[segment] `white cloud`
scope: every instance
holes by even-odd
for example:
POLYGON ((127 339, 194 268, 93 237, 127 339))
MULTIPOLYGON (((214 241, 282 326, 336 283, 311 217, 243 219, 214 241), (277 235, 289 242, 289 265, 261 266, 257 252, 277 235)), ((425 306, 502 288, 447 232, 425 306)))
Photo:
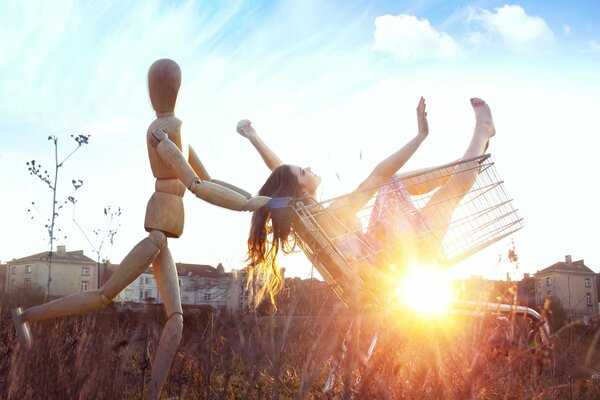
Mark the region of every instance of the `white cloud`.
POLYGON ((563 24, 563 35, 565 36, 569 36, 571 32, 571 27, 567 24, 563 24))
POLYGON ((490 35, 483 32, 477 31, 469 32, 464 39, 464 43, 470 47, 478 47, 489 44, 491 41, 490 35))
POLYGON ((490 36, 490 40, 498 35, 511 50, 519 52, 548 49, 554 42, 554 34, 543 18, 536 16, 530 16, 526 14, 523 8, 517 5, 505 5, 492 11, 483 9, 471 9, 469 20, 477 22, 485 31, 490 36))
POLYGON ((599 43, 594 40, 591 40, 587 42, 584 48, 582 49, 582 53, 587 54, 600 54, 600 43, 599 43))
POLYGON ((413 62, 430 59, 447 59, 457 57, 461 52, 461 48, 451 36, 443 32, 439 32, 430 25, 429 21, 425 19, 421 20, 411 15, 402 14, 397 16, 386 15, 375 18, 374 47, 378 50, 389 53, 401 61, 413 62))

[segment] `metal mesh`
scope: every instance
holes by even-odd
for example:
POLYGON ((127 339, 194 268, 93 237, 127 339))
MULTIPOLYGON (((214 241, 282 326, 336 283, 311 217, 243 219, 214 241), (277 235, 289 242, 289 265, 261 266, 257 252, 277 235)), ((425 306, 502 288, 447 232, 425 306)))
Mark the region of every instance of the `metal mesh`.
MULTIPOLYGON (((396 181, 378 188, 377 193, 355 214, 360 224, 349 224, 336 217, 340 210, 336 206, 344 196, 318 203, 310 200, 294 200, 292 205, 297 217, 294 227, 301 247, 320 274, 342 300, 347 303, 351 294, 366 293, 371 297, 374 291, 369 282, 378 279, 377 274, 391 267, 401 268, 409 261, 434 262, 442 267, 451 266, 523 227, 523 223, 506 192, 489 155, 479 157, 400 177, 401 185, 396 181), (323 225, 325 220, 334 221, 344 228, 341 233, 330 235, 323 225), (433 190, 429 190, 429 186, 438 186, 433 190), (474 178, 474 183, 468 188, 474 178)), ((344 207, 353 208, 351 201, 342 201, 344 207)))

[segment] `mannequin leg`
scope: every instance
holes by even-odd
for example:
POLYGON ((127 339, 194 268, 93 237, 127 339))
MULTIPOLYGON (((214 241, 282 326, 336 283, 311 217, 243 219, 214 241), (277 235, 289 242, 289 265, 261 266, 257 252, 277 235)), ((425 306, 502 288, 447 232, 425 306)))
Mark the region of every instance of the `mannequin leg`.
POLYGON ((36 321, 85 313, 99 308, 107 304, 122 290, 139 276, 151 263, 166 243, 166 239, 162 232, 153 231, 148 238, 144 239, 133 248, 107 282, 98 289, 74 294, 43 304, 30 308, 20 313, 17 308, 13 313, 13 320, 21 343, 27 347, 31 347, 31 340, 27 323, 31 321, 36 321))
MULTIPOLYGON (((435 236, 441 240, 443 240, 451 220, 453 211, 462 199, 469 191, 473 185, 479 172, 479 166, 476 160, 466 165, 460 165, 456 167, 454 172, 448 181, 433 194, 421 211, 434 230, 435 236)), ((494 136, 495 132, 491 111, 488 105, 481 99, 474 98, 470 100, 475 113, 475 126, 473 135, 469 145, 461 159, 466 159, 483 155, 487 147, 489 139, 494 136)))
POLYGON ((180 297, 179 282, 176 267, 169 250, 166 245, 153 263, 153 269, 159 292, 163 302, 168 319, 162 331, 158 348, 153 363, 151 375, 151 381, 148 390, 148 399, 154 400, 159 398, 162 390, 163 385, 168 375, 175 355, 181 339, 183 328, 183 312, 180 297))

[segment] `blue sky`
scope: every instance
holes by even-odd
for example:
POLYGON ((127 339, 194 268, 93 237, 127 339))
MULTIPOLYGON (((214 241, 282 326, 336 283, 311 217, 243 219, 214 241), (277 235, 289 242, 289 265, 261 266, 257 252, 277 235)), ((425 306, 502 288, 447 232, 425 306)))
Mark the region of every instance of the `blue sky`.
MULTIPOLYGON (((595 186, 599 177, 596 161, 600 130, 595 114, 600 98, 600 30, 597 21, 599 2, 395 1, 352 2, 344 1, 150 2, 4 1, 0 7, 0 120, 3 139, 0 154, 3 230, 0 236, 0 258, 3 262, 47 249, 43 219, 49 215, 50 191, 28 173, 25 163, 33 158, 49 167, 53 151, 47 135, 56 134, 64 156, 72 146, 71 134, 91 134, 90 142, 69 159, 61 170, 60 197, 68 196, 71 178, 83 179, 84 185, 77 193, 78 204, 62 210, 58 224, 69 238, 60 242, 70 249, 82 249, 94 259, 92 248, 72 220, 76 221, 97 246, 92 230, 104 226, 103 209, 107 204, 124 210, 116 243, 101 254, 116 263, 143 237, 143 210, 154 185, 146 155, 145 130, 154 117, 147 94, 146 73, 152 61, 170 57, 180 64, 184 76, 176 113, 183 120, 185 133, 213 176, 256 192, 269 173, 249 144, 234 132, 238 119, 247 118, 286 162, 311 166, 323 177, 323 198, 339 195, 356 186, 379 160, 411 138, 415 131, 414 108, 421 94, 428 100, 431 134, 406 169, 423 167, 453 160, 462 154, 473 129, 468 97, 481 96, 491 105, 498 133, 489 147, 509 191, 526 222, 526 228, 514 236, 522 272, 533 272, 571 255, 600 272, 600 257, 597 244, 599 218, 595 186), (31 201, 35 201, 42 217, 31 220, 26 211, 31 201)), ((250 215, 221 210, 186 195, 186 227, 183 237, 170 244, 176 261, 242 266, 250 215)), ((498 254, 505 255, 509 242, 504 241, 473 258, 470 265, 458 266, 458 273, 501 275, 515 266, 497 263, 498 254)), ((308 276, 310 268, 301 256, 284 261, 292 275, 308 276)))

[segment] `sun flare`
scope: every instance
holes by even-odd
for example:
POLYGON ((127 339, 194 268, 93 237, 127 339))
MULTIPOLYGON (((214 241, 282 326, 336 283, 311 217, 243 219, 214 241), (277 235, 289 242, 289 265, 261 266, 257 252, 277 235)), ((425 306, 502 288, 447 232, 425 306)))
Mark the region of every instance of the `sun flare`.
POLYGON ((417 313, 423 315, 443 315, 447 314, 451 306, 453 298, 452 287, 452 282, 447 273, 432 266, 420 265, 413 265, 399 282, 396 289, 396 293, 401 304, 412 309, 417 313))

